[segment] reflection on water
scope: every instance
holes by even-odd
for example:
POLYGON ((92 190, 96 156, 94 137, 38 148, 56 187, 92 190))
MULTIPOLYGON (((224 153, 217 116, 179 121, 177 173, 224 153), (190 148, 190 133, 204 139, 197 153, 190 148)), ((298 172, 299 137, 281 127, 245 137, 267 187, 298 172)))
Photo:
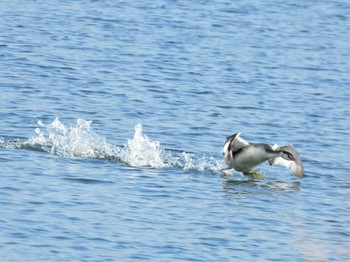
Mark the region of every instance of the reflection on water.
POLYGON ((299 190, 301 182, 299 181, 293 181, 289 182, 283 181, 271 181, 270 179, 264 180, 246 179, 248 180, 237 180, 231 179, 223 182, 223 189, 228 193, 234 195, 259 194, 257 195, 264 194, 271 194, 280 193, 295 192, 299 190))

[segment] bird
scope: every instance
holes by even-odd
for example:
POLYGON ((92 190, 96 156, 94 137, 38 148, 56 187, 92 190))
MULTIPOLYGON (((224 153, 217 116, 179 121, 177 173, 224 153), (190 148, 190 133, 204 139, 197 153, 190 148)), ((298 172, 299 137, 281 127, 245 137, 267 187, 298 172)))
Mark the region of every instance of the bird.
POLYGON ((300 157, 297 151, 292 145, 280 146, 276 145, 272 147, 267 144, 261 143, 250 143, 240 137, 241 131, 228 137, 223 147, 224 161, 230 168, 248 175, 252 170, 266 161, 268 161, 270 165, 282 165, 288 168, 293 175, 299 178, 303 178, 303 165, 300 157))

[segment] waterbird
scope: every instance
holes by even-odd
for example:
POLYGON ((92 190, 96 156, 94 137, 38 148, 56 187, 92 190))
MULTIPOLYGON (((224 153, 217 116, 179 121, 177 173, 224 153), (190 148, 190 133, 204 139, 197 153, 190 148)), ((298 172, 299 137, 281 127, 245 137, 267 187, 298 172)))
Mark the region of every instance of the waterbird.
POLYGON ((263 143, 250 143, 240 137, 241 132, 228 136, 223 148, 224 159, 229 168, 243 173, 249 175, 253 169, 266 161, 268 161, 270 165, 282 165, 288 168, 295 177, 302 178, 303 176, 303 167, 301 159, 298 153, 292 145, 280 146, 276 145, 272 147, 263 143))

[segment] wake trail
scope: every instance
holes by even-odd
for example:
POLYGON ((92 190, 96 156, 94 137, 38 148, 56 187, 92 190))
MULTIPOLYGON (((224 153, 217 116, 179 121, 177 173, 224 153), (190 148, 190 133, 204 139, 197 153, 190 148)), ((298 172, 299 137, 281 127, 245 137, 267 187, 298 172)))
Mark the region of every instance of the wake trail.
POLYGON ((0 148, 25 149, 48 152, 48 153, 64 157, 73 157, 90 158, 106 160, 123 163, 129 166, 138 167, 167 168, 167 167, 178 168, 186 170, 191 170, 215 172, 219 172, 226 167, 223 160, 219 160, 213 156, 204 155, 200 156, 195 153, 191 153, 179 150, 166 149, 162 148, 159 141, 153 140, 143 133, 143 128, 141 124, 136 124, 134 136, 123 146, 113 144, 108 142, 106 138, 96 133, 92 127, 92 121, 88 121, 83 119, 76 119, 76 126, 68 126, 61 122, 58 117, 51 123, 46 125, 42 121, 38 121, 38 128, 35 128, 35 135, 30 138, 0 137, 0 148))

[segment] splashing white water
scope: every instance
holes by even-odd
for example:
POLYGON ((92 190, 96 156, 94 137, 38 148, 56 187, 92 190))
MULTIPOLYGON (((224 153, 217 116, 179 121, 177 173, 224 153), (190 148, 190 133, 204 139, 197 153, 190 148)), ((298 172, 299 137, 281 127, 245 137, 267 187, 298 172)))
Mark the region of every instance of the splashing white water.
POLYGON ((164 150, 160 148, 160 144, 158 141, 154 141, 150 140, 147 136, 142 134, 142 124, 137 124, 135 128, 135 133, 133 139, 129 139, 127 144, 121 152, 121 159, 125 162, 132 166, 163 167, 167 166, 163 160, 163 157, 165 154, 164 150))
POLYGON ((166 150, 161 147, 159 141, 152 140, 142 133, 142 125, 138 123, 135 127, 135 132, 133 138, 128 140, 126 146, 118 146, 108 142, 105 138, 97 134, 93 129, 90 122, 83 119, 78 119, 75 126, 66 126, 57 118, 51 123, 47 125, 38 120, 39 128, 35 129, 36 135, 24 142, 24 146, 35 147, 41 150, 44 150, 52 154, 67 157, 76 157, 106 159, 125 163, 128 165, 136 167, 150 167, 157 168, 172 167, 181 168, 185 170, 192 170, 217 172, 225 167, 224 161, 207 156, 199 157, 193 154, 171 150, 166 150))
POLYGON ((91 121, 87 121, 79 118, 76 122, 76 126, 72 127, 66 127, 57 117, 51 124, 45 125, 40 121, 37 123, 43 128, 36 128, 35 131, 38 135, 26 141, 27 144, 35 146, 41 146, 42 149, 56 155, 68 157, 104 158, 118 153, 118 148, 107 142, 106 139, 100 136, 93 131, 91 127, 91 121))
POLYGON ((182 155, 184 159, 183 168, 185 170, 189 170, 208 171, 217 172, 222 170, 227 167, 226 166, 223 160, 218 160, 215 158, 211 156, 207 156, 205 155, 201 157, 199 157, 189 153, 183 152, 182 155))

